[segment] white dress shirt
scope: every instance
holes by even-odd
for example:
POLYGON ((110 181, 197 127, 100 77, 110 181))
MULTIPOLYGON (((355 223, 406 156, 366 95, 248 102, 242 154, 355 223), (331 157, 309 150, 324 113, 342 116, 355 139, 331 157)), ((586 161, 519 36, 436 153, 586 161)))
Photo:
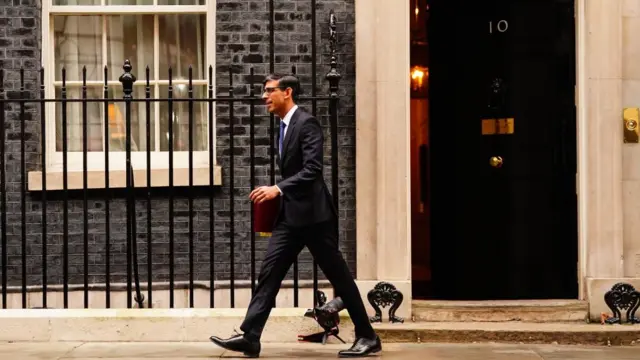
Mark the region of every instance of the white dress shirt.
MULTIPOLYGON (((283 142, 283 149, 281 150, 284 150, 284 139, 289 128, 289 125, 292 117, 295 111, 297 110, 298 106, 294 105, 288 112, 285 116, 281 121, 285 123, 285 129, 283 135, 282 144, 283 142)), ((276 185, 276 187, 279 191, 282 196, 284 194, 283 193, 281 189, 276 185)))
POLYGON ((294 105, 288 112, 285 116, 281 121, 285 123, 286 126, 284 131, 283 138, 283 147, 284 145, 284 137, 285 137, 289 127, 289 124, 293 115, 293 113, 297 110, 298 106, 296 105, 294 105))

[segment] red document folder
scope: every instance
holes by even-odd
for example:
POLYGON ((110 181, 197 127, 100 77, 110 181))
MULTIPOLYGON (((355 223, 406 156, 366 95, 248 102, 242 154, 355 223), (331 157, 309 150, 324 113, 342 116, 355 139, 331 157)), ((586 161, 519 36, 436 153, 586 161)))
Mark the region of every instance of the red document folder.
POLYGON ((254 211, 254 227, 253 231, 262 236, 270 236, 273 230, 275 221, 280 209, 280 197, 273 198, 274 199, 260 203, 253 203, 254 211))

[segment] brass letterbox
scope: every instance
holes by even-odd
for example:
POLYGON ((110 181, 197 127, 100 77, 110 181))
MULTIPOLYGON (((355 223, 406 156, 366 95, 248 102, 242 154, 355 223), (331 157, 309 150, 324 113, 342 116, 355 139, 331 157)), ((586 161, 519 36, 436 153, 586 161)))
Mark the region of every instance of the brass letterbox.
POLYGON ((640 137, 639 122, 640 108, 625 108, 623 115, 623 135, 624 143, 638 143, 640 137))

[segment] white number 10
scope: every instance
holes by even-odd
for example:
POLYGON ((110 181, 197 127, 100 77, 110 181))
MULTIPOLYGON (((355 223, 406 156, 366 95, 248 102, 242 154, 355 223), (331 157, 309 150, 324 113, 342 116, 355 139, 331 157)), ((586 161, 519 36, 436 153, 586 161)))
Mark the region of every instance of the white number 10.
MULTIPOLYGON (((507 21, 505 20, 500 20, 497 24, 496 28, 497 28, 498 31, 503 33, 507 31, 508 27, 509 26, 507 21)), ((494 26, 492 21, 490 21, 489 24, 489 33, 493 33, 494 26)))

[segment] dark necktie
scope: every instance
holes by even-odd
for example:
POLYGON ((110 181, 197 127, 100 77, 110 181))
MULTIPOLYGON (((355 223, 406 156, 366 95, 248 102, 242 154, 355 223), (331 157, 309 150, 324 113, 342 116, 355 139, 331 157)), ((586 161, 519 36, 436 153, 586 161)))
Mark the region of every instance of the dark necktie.
POLYGON ((279 152, 280 156, 282 156, 283 144, 286 125, 284 121, 280 121, 280 127, 279 146, 279 152))

